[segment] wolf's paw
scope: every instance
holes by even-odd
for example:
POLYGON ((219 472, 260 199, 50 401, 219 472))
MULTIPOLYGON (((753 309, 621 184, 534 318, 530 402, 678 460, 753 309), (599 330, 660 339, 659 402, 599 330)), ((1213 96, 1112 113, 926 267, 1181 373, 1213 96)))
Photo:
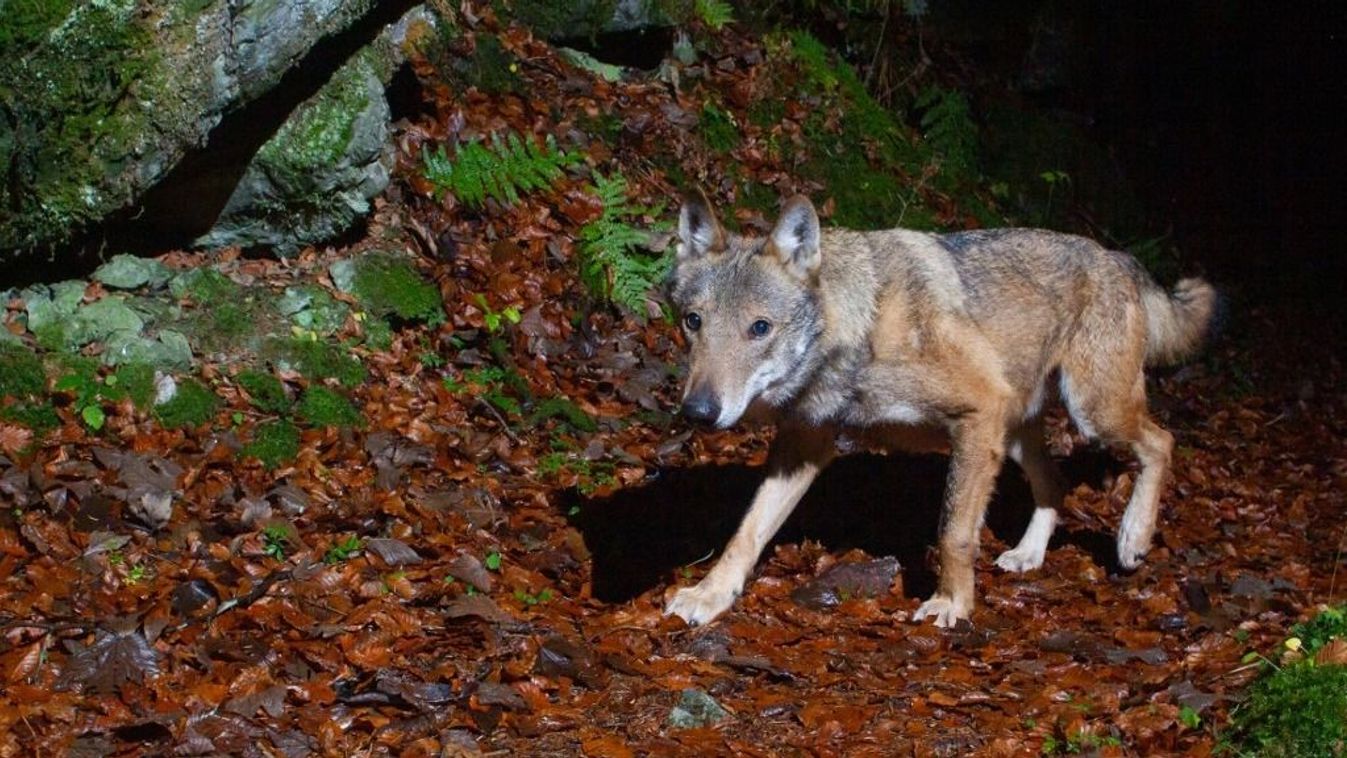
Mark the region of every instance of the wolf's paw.
POLYGON ((666 605, 665 616, 676 615, 689 624, 694 626, 708 623, 729 609, 739 593, 733 591, 707 586, 703 583, 692 587, 686 587, 678 590, 666 605))
POLYGON ((1044 563, 1044 552, 1027 548, 1022 545, 1001 554, 995 561, 996 565, 1004 570, 1015 573, 1021 573, 1037 569, 1044 563))
POLYGON ((1144 557, 1149 550, 1149 540, 1145 543, 1138 545, 1120 536, 1118 544, 1118 558, 1120 566, 1127 571, 1132 571, 1137 569, 1143 561, 1144 557))
POLYGON ((936 594, 920 606, 913 616, 913 621, 922 621, 929 617, 934 619, 937 626, 945 628, 952 628, 962 619, 968 619, 971 614, 972 604, 967 602, 960 602, 953 598, 942 594, 936 594))
POLYGON ((1125 570, 1132 571, 1139 567, 1150 548, 1153 530, 1140 528, 1125 518, 1117 537, 1117 553, 1120 566, 1125 570))

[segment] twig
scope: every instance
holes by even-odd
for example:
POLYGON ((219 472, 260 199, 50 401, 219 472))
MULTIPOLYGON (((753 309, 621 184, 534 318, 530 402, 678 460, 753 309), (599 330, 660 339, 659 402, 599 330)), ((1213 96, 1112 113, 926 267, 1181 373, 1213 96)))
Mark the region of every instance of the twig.
POLYGON ((514 434, 505 418, 501 414, 491 403, 479 397, 476 400, 475 406, 484 407, 501 425, 502 429, 509 439, 516 444, 520 444, 520 439, 514 434))

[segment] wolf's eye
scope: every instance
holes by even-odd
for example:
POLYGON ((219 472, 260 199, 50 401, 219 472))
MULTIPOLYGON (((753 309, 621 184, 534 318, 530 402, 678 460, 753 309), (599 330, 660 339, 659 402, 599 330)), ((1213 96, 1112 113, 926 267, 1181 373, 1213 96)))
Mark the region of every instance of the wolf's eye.
POLYGON ((687 313, 684 318, 684 324, 688 331, 695 332, 699 330, 702 324, 702 320, 699 314, 695 313, 687 313))
POLYGON ((750 326, 750 332, 753 337, 762 337, 766 335, 770 332, 772 326, 768 321, 759 319, 750 326))

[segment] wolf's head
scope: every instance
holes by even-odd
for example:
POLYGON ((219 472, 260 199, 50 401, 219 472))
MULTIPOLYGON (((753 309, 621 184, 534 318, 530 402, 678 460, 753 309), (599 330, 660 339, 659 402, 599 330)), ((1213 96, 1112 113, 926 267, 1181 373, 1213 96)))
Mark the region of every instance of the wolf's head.
POLYGON ((724 429, 734 425, 756 399, 778 407, 789 403, 805 385, 818 359, 812 350, 823 329, 817 285, 821 266, 819 217, 809 200, 799 195, 786 203, 772 233, 763 239, 727 233, 715 217, 705 196, 699 191, 686 197, 680 212, 676 266, 672 275, 672 299, 681 314, 683 329, 690 347, 690 372, 684 392, 682 410, 690 419, 724 429))

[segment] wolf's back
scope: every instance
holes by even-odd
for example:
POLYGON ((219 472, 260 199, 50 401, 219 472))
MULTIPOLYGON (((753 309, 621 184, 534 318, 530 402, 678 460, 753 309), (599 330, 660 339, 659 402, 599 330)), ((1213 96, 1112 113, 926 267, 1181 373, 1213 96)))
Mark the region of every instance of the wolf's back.
POLYGON ((1172 291, 1167 292, 1150 281, 1143 286, 1142 301, 1147 321, 1146 364, 1151 365, 1163 365, 1175 363, 1189 356, 1199 348, 1210 331, 1217 314, 1219 297, 1215 288, 1201 278, 1187 278, 1179 281, 1172 291))

